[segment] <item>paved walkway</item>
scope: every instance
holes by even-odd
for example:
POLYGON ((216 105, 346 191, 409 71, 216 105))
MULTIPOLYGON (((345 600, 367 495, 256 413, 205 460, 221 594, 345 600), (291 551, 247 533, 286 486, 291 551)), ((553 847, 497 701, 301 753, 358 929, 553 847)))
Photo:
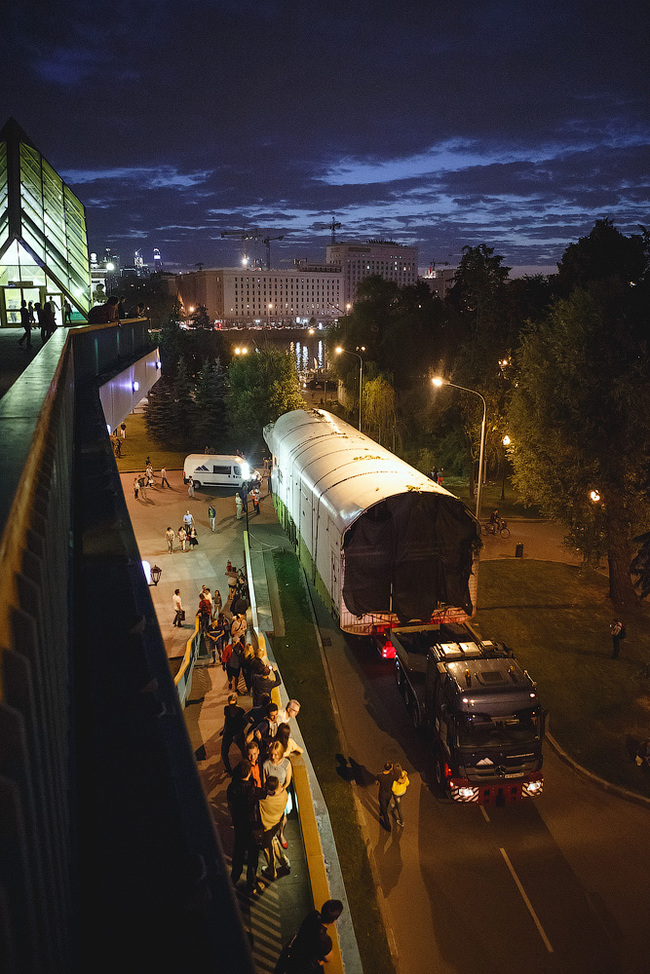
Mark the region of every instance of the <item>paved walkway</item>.
MULTIPOLYGON (((224 490, 214 494, 201 490, 190 499, 182 482, 182 471, 167 471, 171 489, 157 487, 147 490, 145 499, 134 497, 133 474, 122 474, 121 479, 141 558, 163 569, 160 583, 150 589, 169 658, 175 660, 184 654, 186 642, 192 635, 201 585, 219 589, 225 603, 228 589, 224 568, 229 558, 238 568, 244 564, 243 531, 245 520, 237 522, 234 496, 224 490), (193 515, 200 543, 195 551, 181 552, 176 541, 173 555, 168 554, 165 532, 170 525, 176 532, 188 508, 193 515), (173 628, 172 594, 179 587, 187 617, 184 629, 173 628), (215 531, 211 532, 207 512, 209 502, 213 504, 217 513, 215 531)), ((288 940, 312 905, 311 888, 299 824, 295 812, 290 816, 286 833, 292 867, 290 874, 270 884, 261 877, 265 890, 261 896, 251 899, 246 895, 244 877, 237 889, 241 912, 250 935, 257 972, 263 974, 272 970, 282 945, 288 940)), ((185 712, 186 724, 198 762, 199 772, 228 863, 232 849, 232 832, 225 794, 230 779, 225 773, 220 756, 223 711, 227 701, 227 680, 222 668, 199 663, 195 667, 192 685, 185 712)), ((261 513, 254 521, 277 525, 271 498, 262 497, 261 513)), ((273 623, 268 605, 263 608, 261 626, 269 628, 273 623)), ((240 704, 247 709, 253 704, 249 697, 243 696, 240 704)), ((260 868, 265 864, 261 855, 260 868)))

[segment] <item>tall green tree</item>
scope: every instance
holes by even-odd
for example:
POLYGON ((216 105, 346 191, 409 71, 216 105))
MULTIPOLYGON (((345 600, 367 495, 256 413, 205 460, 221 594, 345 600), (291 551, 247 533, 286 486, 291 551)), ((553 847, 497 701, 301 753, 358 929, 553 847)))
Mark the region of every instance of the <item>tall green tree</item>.
POLYGON ((648 486, 650 474, 650 356, 648 351, 645 300, 638 289, 611 279, 573 290, 569 298, 557 301, 543 323, 529 326, 517 355, 517 378, 509 412, 515 486, 521 493, 567 526, 569 540, 587 555, 606 554, 609 563, 609 593, 615 604, 629 604, 636 598, 630 577, 631 540, 648 522, 648 486))
POLYGON ((195 396, 197 410, 196 423, 196 431, 199 442, 224 453, 229 442, 230 438, 226 407, 227 387, 226 371, 218 359, 212 363, 206 360, 199 376, 195 396))
POLYGON ((261 444, 263 427, 286 412, 304 407, 304 402, 300 393, 296 362, 292 356, 269 344, 258 349, 254 353, 234 359, 228 369, 227 412, 233 432, 242 448, 253 449, 261 444))
POLYGON ((648 262, 648 234, 643 227, 643 234, 627 236, 618 231, 609 219, 597 220, 590 234, 567 247, 558 265, 557 279, 560 295, 567 295, 575 287, 585 287, 594 282, 613 279, 624 285, 633 284, 637 286, 646 273, 648 262))
POLYGON ((396 441, 396 415, 395 392, 392 386, 382 375, 365 383, 363 391, 363 425, 365 433, 390 450, 394 450, 396 441))

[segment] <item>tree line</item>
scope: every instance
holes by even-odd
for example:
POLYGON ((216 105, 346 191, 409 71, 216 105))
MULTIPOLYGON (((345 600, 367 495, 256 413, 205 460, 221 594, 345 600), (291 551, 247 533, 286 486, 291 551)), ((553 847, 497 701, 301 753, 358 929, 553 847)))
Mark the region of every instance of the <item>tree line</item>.
POLYGON ((347 386, 354 406, 359 373, 358 359, 335 353, 337 345, 364 356, 364 430, 426 472, 434 465, 476 479, 482 410, 478 397, 431 386, 435 375, 482 394, 487 404, 486 468, 492 477, 508 463, 515 487, 524 499, 567 526, 567 540, 589 558, 608 558, 611 598, 618 604, 630 603, 650 588, 649 476, 650 472, 650 373, 648 316, 650 243, 647 231, 626 236, 605 219, 597 221, 590 234, 567 246, 555 275, 510 279, 502 258, 487 246, 465 247, 453 284, 443 301, 423 282, 404 288, 380 278, 368 278, 360 285, 353 310, 333 327, 328 338, 329 359, 347 386))

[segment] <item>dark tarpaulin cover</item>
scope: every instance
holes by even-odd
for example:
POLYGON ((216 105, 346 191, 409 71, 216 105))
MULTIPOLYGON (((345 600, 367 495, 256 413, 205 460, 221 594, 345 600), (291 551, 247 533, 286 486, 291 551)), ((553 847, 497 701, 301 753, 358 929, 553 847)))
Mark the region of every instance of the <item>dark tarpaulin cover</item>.
POLYGON ((434 610, 443 605, 460 607, 470 616, 472 611, 468 582, 471 573, 473 547, 477 539, 477 524, 459 499, 437 493, 410 491, 386 499, 364 512, 348 530, 344 538, 345 568, 343 596, 348 609, 355 615, 390 611, 392 590, 392 610, 403 624, 414 618, 427 622, 434 610))

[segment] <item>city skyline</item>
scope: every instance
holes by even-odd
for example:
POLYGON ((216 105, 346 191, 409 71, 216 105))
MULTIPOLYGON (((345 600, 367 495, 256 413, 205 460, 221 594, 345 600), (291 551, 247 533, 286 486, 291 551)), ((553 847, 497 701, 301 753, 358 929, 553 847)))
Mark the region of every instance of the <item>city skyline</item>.
MULTIPOLYGON (((12 115, 86 206, 91 252, 112 248, 127 264, 138 249, 149 259, 158 246, 166 270, 188 270, 197 266, 236 266, 241 254, 240 240, 222 232, 258 227, 271 237, 273 267, 290 266, 292 257, 322 262, 331 235, 326 224, 337 221, 337 240, 384 238, 420 247, 420 266, 458 264, 463 247, 486 243, 515 268, 550 270, 569 243, 588 233, 596 220, 607 216, 625 234, 646 223, 650 188, 650 133, 645 55, 649 15, 627 0, 617 7, 551 0, 543 5, 468 2, 458 11, 438 4, 377 2, 296 4, 193 0, 179 7, 164 0, 154 9, 117 0, 109 12, 73 1, 60 11, 25 2, 5 13, 0 48, 7 78, 0 99, 1 124, 12 115)), ((257 242, 250 253, 263 259, 265 246, 257 242)))

